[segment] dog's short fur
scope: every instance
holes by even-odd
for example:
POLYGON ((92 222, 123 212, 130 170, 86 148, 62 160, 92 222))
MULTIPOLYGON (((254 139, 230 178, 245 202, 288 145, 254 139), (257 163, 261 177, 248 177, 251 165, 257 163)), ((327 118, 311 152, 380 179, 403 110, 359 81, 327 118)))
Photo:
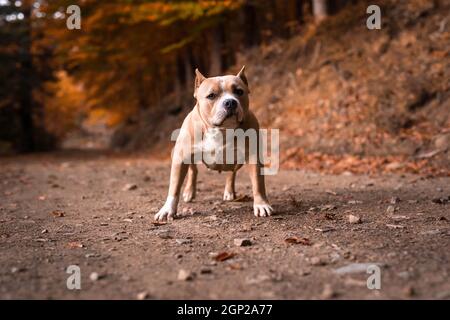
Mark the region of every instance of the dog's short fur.
MULTIPOLYGON (((197 169, 196 164, 183 163, 186 158, 186 151, 184 147, 194 145, 193 139, 196 128, 200 128, 204 133, 213 128, 219 130, 240 128, 244 130, 251 129, 259 130, 259 125, 255 116, 249 109, 249 90, 244 66, 236 76, 230 75, 206 78, 196 69, 196 74, 194 94, 197 102, 194 108, 185 119, 183 123, 173 151, 168 197, 164 205, 155 216, 155 220, 162 220, 173 218, 176 214, 181 188, 187 174, 187 180, 183 194, 184 202, 191 202, 195 197, 196 191, 197 169)), ((262 162, 258 160, 254 163, 246 163, 251 179, 254 202, 254 214, 259 217, 270 216, 273 211, 267 200, 264 177, 261 172, 262 162)), ((241 168, 243 164, 209 164, 210 169, 221 171, 230 171, 226 180, 223 200, 230 201, 235 199, 235 178, 237 170, 241 168)), ((187 151, 187 156, 191 156, 195 153, 195 147, 187 151)))

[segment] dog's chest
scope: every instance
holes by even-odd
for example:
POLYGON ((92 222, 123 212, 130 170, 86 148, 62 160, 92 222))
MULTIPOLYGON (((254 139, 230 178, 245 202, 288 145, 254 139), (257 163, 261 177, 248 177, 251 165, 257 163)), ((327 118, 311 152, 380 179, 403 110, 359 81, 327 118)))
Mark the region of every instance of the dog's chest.
POLYGON ((236 167, 238 165, 243 163, 241 155, 243 150, 239 149, 233 138, 228 142, 223 131, 216 129, 209 129, 204 135, 200 147, 202 155, 202 161, 209 169, 219 171, 233 171, 236 167))

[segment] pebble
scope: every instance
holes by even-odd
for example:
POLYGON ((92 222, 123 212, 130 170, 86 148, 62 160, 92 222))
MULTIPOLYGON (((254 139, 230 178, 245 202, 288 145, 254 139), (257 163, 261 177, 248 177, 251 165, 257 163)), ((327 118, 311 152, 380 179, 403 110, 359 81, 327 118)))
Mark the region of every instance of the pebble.
POLYGON ((136 184, 134 184, 128 183, 130 184, 126 184, 123 188, 122 190, 125 191, 129 191, 136 190, 138 188, 136 184))
POLYGON ((310 264, 314 266, 322 266, 327 264, 327 263, 324 258, 318 257, 312 257, 310 260, 310 264))
POLYGON ((321 295, 321 299, 331 299, 337 296, 337 292, 334 290, 330 284, 326 284, 324 287, 323 291, 321 295))
POLYGON ((387 207, 386 212, 386 213, 390 214, 393 214, 395 211, 395 207, 391 205, 387 207))
POLYGON ((89 277, 91 281, 95 281, 94 282, 99 280, 100 278, 101 280, 101 276, 96 272, 92 272, 89 277))
POLYGON ((234 245, 237 246, 241 247, 246 246, 251 246, 252 244, 251 240, 249 239, 234 239, 234 245))
POLYGON ((213 271, 209 268, 202 268, 200 271, 201 274, 211 274, 212 272, 213 271))
POLYGON ((183 269, 180 269, 178 273, 178 277, 177 277, 179 281, 189 281, 193 280, 194 276, 195 275, 191 272, 183 269))
POLYGON ((177 239, 175 240, 177 244, 181 245, 188 244, 192 243, 192 240, 190 239, 177 239))
POLYGON ((393 197, 391 197, 390 202, 390 204, 398 204, 396 203, 400 202, 400 198, 395 196, 393 197))
POLYGON ((361 218, 358 216, 350 214, 350 215, 347 216, 348 218, 349 223, 356 224, 361 223, 361 218))
POLYGON ((138 301, 139 300, 145 300, 149 298, 149 296, 148 292, 144 291, 139 293, 138 293, 136 297, 138 301))

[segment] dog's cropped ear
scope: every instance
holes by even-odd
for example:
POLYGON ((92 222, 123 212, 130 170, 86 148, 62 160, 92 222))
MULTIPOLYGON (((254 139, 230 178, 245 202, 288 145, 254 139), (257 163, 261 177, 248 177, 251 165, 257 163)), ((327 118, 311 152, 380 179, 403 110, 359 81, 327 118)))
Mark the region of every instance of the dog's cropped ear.
POLYGON ((198 69, 197 67, 195 70, 196 77, 195 79, 194 94, 194 98, 198 97, 197 96, 197 91, 201 84, 206 78, 206 77, 202 75, 198 69))
POLYGON ((245 74, 245 64, 238 73, 237 76, 238 77, 245 83, 248 88, 248 82, 247 78, 245 74))

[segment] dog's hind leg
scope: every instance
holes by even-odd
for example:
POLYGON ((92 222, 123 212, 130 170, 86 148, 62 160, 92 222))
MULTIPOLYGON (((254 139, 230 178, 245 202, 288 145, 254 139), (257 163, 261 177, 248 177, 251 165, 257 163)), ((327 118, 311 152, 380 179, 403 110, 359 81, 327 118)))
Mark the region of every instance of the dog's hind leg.
POLYGON ((183 198, 184 202, 190 202, 195 198, 196 194, 196 187, 198 170, 196 164, 190 164, 189 167, 187 176, 187 180, 183 193, 183 198))

